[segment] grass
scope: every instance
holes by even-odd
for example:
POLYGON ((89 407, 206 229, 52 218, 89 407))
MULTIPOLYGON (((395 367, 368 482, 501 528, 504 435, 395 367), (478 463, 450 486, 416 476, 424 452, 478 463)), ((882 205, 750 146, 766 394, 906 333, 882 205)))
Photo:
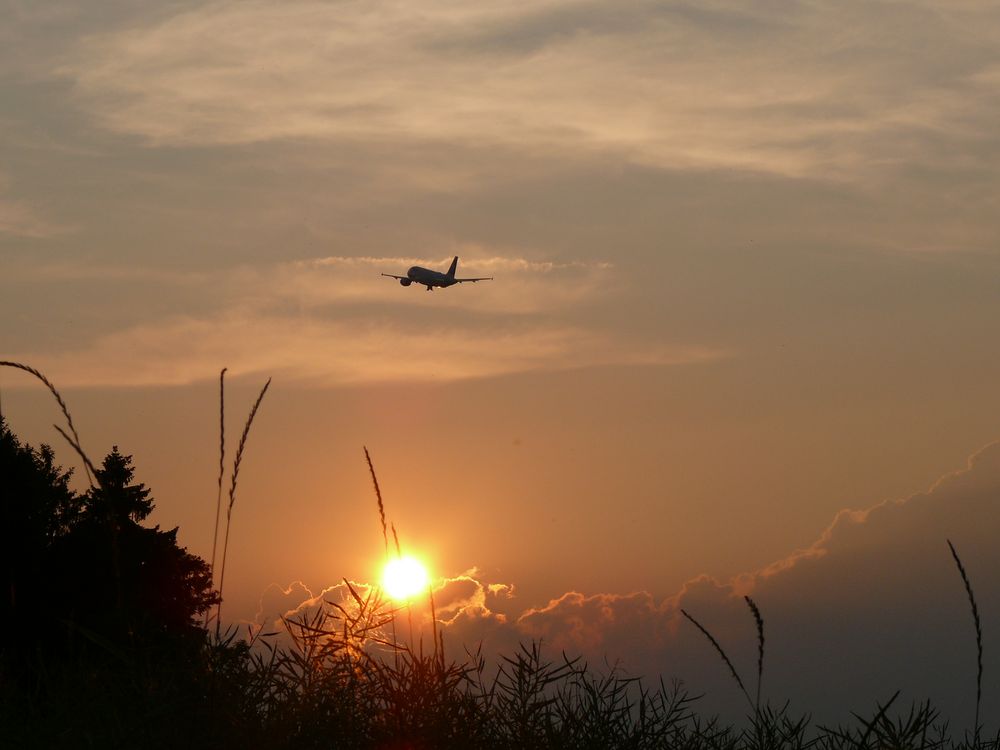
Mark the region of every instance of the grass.
POLYGON ((870 748, 987 748, 994 750, 1000 747, 1000 732, 990 741, 981 741, 980 713, 982 689, 983 657, 982 624, 970 579, 954 545, 947 539, 948 546, 966 590, 975 627, 977 658, 975 715, 972 736, 956 743, 947 738, 948 724, 940 722, 940 713, 927 702, 911 705, 908 714, 890 717, 889 711, 900 695, 898 690, 883 704, 878 705, 874 715, 870 720, 853 713, 860 726, 853 728, 838 728, 817 727, 818 732, 808 741, 804 741, 808 719, 791 720, 787 715, 787 705, 776 712, 770 707, 760 708, 760 701, 765 642, 763 617, 757 604, 747 595, 744 599, 752 614, 756 626, 758 649, 756 701, 752 701, 735 667, 722 646, 713 634, 684 609, 680 611, 706 638, 722 659, 740 690, 755 711, 750 725, 754 739, 745 747, 818 747, 834 749, 854 747, 863 750, 870 748))
POLYGON ((751 612, 756 626, 757 634, 758 651, 757 672, 757 681, 755 703, 755 710, 759 712, 763 670, 765 641, 764 632, 764 622, 758 606, 751 597, 747 595, 743 597, 751 612))
MULTIPOLYGON (((219 601, 216 616, 216 636, 220 633, 224 583, 232 514, 236 499, 237 482, 243 456, 250 430, 257 412, 272 380, 269 378, 263 387, 253 405, 244 426, 238 445, 234 461, 229 492, 221 566, 221 571, 219 579, 219 601)), ((224 431, 220 440, 220 449, 224 452, 224 431)), ((220 395, 222 376, 225 371, 225 367, 220 375, 220 395)), ((223 462, 223 457, 220 457, 220 466, 223 462)), ((223 414, 221 406, 219 412, 223 414)))
POLYGON ((974 737, 977 744, 980 732, 980 724, 979 720, 981 703, 983 664, 983 649, 982 628, 977 604, 970 580, 957 551, 951 541, 947 540, 948 547, 959 572, 966 590, 975 627, 977 654, 976 701, 974 727, 974 737))
MULTIPOLYGON (((519 750, 538 748, 680 748, 686 750, 867 750, 877 748, 919 748, 923 750, 1000 750, 1000 737, 981 739, 979 719, 982 694, 982 625, 970 579, 954 545, 947 543, 965 586, 973 616, 978 657, 975 728, 973 734, 954 739, 936 709, 925 701, 900 709, 898 692, 844 726, 824 727, 761 698, 765 650, 764 619, 755 600, 745 596, 757 637, 757 683, 753 697, 720 642, 690 612, 681 611, 718 653, 748 704, 747 722, 737 727, 700 713, 700 698, 687 693, 681 683, 647 682, 615 671, 599 671, 565 654, 549 656, 540 642, 530 642, 490 664, 479 651, 448 661, 430 593, 434 644, 426 654, 421 642, 400 643, 393 633, 397 612, 375 587, 363 590, 345 580, 347 600, 322 602, 314 612, 282 622, 291 646, 275 646, 276 633, 256 628, 221 630, 221 607, 217 611, 214 635, 205 627, 196 649, 181 659, 172 650, 97 651, 101 658, 78 663, 64 654, 42 659, 37 681, 30 686, 14 683, 0 669, 0 724, 3 747, 290 748, 497 748, 519 750)), ((252 423, 271 381, 267 381, 253 405, 239 441, 232 472, 219 588, 221 592, 238 475, 252 423)), ((35 375, 50 389, 62 409, 70 430, 63 435, 89 466, 64 400, 44 375, 20 363, 0 362, 35 375)), ((385 505, 368 448, 364 451, 375 490, 385 554, 390 529, 398 553, 396 528, 386 522, 385 505)), ((216 530, 217 539, 225 453, 224 370, 220 374, 220 462, 216 530)))
POLYGON ((737 685, 752 709, 754 708, 754 702, 747 691, 744 683, 732 662, 721 645, 711 633, 699 622, 690 614, 686 610, 680 609, 682 615, 692 623, 706 638, 718 653, 729 670, 737 685))
POLYGON ((80 439, 75 427, 70 411, 60 393, 47 377, 37 369, 22 363, 11 361, 0 361, 0 366, 18 369, 32 375, 46 386, 57 402, 65 418, 72 438, 57 426, 53 425, 56 429, 73 448, 83 461, 90 485, 93 487, 93 481, 97 474, 93 464, 82 448, 80 439))
POLYGON ((225 453, 225 387, 224 378, 228 368, 224 367, 220 370, 219 381, 219 467, 217 483, 217 503, 213 536, 213 544, 210 568, 214 579, 222 499, 222 487, 224 475, 225 453))

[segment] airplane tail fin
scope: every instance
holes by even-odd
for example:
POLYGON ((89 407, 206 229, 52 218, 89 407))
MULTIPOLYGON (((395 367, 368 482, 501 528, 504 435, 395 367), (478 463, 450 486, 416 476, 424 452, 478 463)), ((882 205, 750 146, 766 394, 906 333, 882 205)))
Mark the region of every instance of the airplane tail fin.
POLYGON ((458 256, 455 256, 453 260, 447 273, 448 278, 454 278, 456 273, 458 261, 458 256))

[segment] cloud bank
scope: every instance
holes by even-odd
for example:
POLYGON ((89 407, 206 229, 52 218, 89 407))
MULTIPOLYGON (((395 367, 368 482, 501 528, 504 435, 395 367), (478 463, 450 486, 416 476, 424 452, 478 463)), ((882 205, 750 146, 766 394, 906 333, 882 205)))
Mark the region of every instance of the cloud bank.
MULTIPOLYGON (((944 540, 954 541, 971 577, 985 626, 986 652, 984 706, 1000 696, 1000 659, 992 645, 1000 620, 1000 553, 995 542, 1000 526, 1000 443, 993 443, 974 455, 965 469, 945 477, 926 492, 860 510, 842 510, 815 543, 765 567, 721 582, 702 575, 662 600, 643 590, 624 594, 568 592, 542 606, 512 612, 518 603, 510 586, 491 584, 474 571, 438 583, 439 620, 453 657, 481 643, 488 654, 509 653, 523 640, 542 640, 551 656, 580 654, 599 669, 615 664, 629 674, 682 679, 693 693, 708 691, 705 706, 736 717, 747 708, 713 648, 681 614, 682 607, 705 625, 722 644, 750 687, 756 683, 756 631, 742 595, 751 594, 765 619, 766 648, 763 695, 779 704, 791 699, 793 711, 812 712, 816 721, 848 721, 850 711, 866 712, 901 688, 903 704, 929 697, 960 730, 971 723, 974 704, 976 659, 974 631, 964 588, 944 540)), ((426 619, 426 606, 416 610, 426 619)))

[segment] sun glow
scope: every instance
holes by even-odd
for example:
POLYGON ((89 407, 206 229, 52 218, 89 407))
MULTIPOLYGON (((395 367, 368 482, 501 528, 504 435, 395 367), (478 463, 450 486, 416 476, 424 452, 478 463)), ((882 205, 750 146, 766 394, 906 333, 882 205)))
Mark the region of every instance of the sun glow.
POLYGON ((390 597, 397 600, 406 600, 426 590, 429 584, 429 576, 424 565, 411 556, 404 556, 390 560, 385 566, 382 579, 382 587, 390 597))

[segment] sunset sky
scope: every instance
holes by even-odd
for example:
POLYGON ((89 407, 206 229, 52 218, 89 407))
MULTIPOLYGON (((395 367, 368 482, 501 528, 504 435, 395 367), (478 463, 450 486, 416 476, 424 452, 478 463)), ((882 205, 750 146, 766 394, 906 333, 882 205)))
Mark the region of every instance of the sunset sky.
MULTIPOLYGON (((211 554, 218 458, 218 371, 226 366, 229 458, 256 392, 272 376, 242 464, 225 587, 233 621, 272 620, 343 580, 376 581, 384 547, 363 446, 369 447, 401 545, 430 564, 456 645, 484 638, 501 649, 528 637, 708 689, 724 703, 734 690, 714 652, 677 614, 681 605, 716 631, 752 673, 753 625, 740 596, 751 592, 767 620, 771 695, 821 716, 847 717, 902 688, 905 701, 933 696, 960 726, 971 722, 976 662, 971 617, 945 538, 957 544, 979 597, 987 648, 984 706, 1000 700, 1000 450, 1000 193, 1000 7, 979 0, 593 1, 63 2, 5 1, 0 13, 0 358, 39 367, 65 395, 86 449, 96 461, 118 444, 157 499, 154 523, 180 527, 179 541, 203 557, 211 554), (457 254, 460 273, 496 279, 429 293, 379 276, 419 264, 443 270, 457 254)), ((59 407, 26 373, 0 369, 3 413, 22 440, 51 443, 66 467, 78 462, 53 428, 59 407)))

